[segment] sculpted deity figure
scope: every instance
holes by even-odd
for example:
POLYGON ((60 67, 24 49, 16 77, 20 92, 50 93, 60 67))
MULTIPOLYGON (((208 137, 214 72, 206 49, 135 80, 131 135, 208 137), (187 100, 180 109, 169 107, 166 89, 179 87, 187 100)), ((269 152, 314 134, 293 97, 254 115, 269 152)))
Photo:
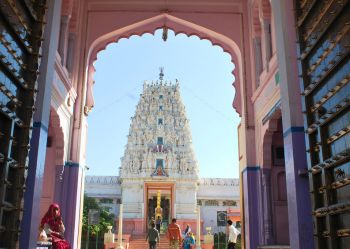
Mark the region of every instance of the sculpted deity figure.
POLYGON ((130 167, 130 172, 134 173, 138 173, 138 171, 137 164, 133 161, 135 160, 131 160, 130 165, 129 169, 130 167))

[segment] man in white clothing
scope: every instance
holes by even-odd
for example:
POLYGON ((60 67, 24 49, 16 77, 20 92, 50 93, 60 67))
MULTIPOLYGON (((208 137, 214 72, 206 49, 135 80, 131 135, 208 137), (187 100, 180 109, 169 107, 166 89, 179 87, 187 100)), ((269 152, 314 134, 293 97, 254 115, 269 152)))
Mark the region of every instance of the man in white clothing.
POLYGON ((229 236, 228 237, 228 242, 227 249, 235 249, 235 245, 237 240, 237 238, 240 233, 233 225, 233 222, 230 220, 228 220, 227 223, 228 228, 228 232, 229 236))

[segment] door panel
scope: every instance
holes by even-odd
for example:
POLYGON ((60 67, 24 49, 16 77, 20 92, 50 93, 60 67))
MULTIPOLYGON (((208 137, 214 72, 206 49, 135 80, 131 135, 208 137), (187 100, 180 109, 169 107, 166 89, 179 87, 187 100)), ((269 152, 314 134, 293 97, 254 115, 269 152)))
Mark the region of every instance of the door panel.
POLYGON ((350 134, 350 28, 350 4, 348 0, 295 0, 298 40, 299 66, 304 114, 310 186, 313 205, 314 229, 316 249, 346 249, 350 243, 350 134))
POLYGON ((43 29, 43 18, 45 11, 45 0, 3 0, 0 4, 0 239, 0 248, 18 248, 18 237, 23 209, 23 193, 25 189, 25 181, 27 173, 28 161, 28 154, 31 134, 32 120, 36 91, 36 86, 37 74, 40 61, 39 54, 43 29))

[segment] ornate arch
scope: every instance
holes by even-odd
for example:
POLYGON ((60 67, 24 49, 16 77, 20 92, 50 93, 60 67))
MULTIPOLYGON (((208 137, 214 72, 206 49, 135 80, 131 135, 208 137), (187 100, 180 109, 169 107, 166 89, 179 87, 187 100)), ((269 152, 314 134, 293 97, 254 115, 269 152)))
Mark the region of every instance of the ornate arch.
POLYGON ((97 57, 98 52, 104 50, 108 44, 116 42, 122 38, 128 38, 133 35, 137 35, 140 36, 146 33, 153 34, 158 29, 165 27, 174 31, 176 35, 182 33, 188 36, 194 35, 200 37, 198 38, 209 40, 214 45, 220 46, 223 50, 231 55, 231 60, 235 67, 232 73, 234 75, 235 81, 231 84, 235 87, 236 91, 235 97, 233 101, 233 106, 241 116, 241 95, 240 86, 244 80, 243 72, 244 66, 241 49, 239 47, 233 40, 226 36, 204 27, 185 20, 171 15, 167 13, 162 14, 158 15, 130 25, 124 27, 102 35, 93 41, 89 47, 87 54, 87 69, 86 74, 87 86, 86 95, 85 110, 91 109, 94 105, 92 93, 93 77, 95 70, 93 64, 97 57))
POLYGON ((280 117, 281 119, 281 111, 282 110, 278 109, 267 122, 266 122, 262 131, 263 137, 261 147, 262 145, 262 149, 258 151, 262 151, 261 156, 261 162, 262 168, 269 169, 271 169, 272 163, 272 158, 271 147, 272 143, 273 135, 278 129, 278 121, 280 117))

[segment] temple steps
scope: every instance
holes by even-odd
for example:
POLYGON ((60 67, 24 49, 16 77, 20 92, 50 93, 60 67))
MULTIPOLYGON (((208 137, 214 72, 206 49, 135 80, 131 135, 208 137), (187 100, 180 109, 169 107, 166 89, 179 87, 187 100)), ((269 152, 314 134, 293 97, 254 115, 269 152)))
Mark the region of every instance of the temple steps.
MULTIPOLYGON (((137 236, 133 236, 130 242, 129 243, 129 249, 148 249, 149 247, 148 243, 145 239, 146 237, 146 235, 139 235, 137 236)), ((168 238, 165 235, 161 235, 160 238, 160 242, 157 246, 157 249, 169 249, 169 242, 168 238)))

